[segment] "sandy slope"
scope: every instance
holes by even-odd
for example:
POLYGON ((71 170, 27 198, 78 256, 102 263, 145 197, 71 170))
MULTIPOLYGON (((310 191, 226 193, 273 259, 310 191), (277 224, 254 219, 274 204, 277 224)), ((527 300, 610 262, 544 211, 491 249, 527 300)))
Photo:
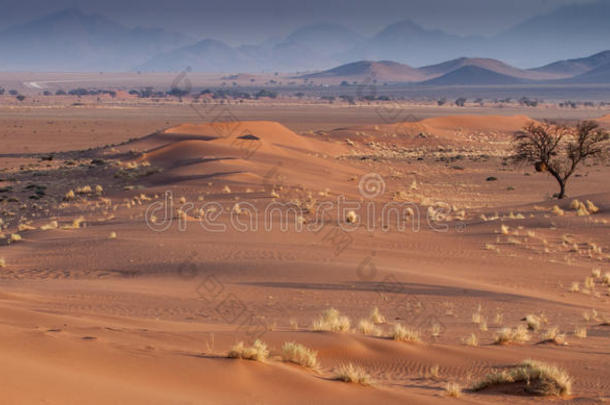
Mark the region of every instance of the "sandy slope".
MULTIPOLYGON (((0 270, 0 357, 5 365, 0 372, 0 394, 9 403, 178 403, 182 404, 389 403, 433 404, 442 401, 472 403, 531 403, 531 398, 499 393, 465 393, 459 400, 444 397, 444 385, 451 380, 467 386, 491 370, 531 358, 560 364, 574 377, 574 400, 589 402, 610 398, 608 367, 610 329, 601 319, 609 316, 608 287, 598 279, 589 294, 569 292, 571 282, 582 283, 593 267, 609 272, 610 191, 607 187, 608 167, 586 166, 570 186, 570 196, 594 201, 600 212, 581 218, 569 209, 570 199, 559 204, 567 213, 557 217, 549 210, 557 203, 544 197, 555 190, 552 181, 529 168, 507 171, 502 161, 510 136, 530 119, 524 116, 460 116, 428 119, 410 124, 347 127, 323 134, 302 136, 275 122, 243 121, 206 124, 181 124, 119 146, 55 156, 53 163, 39 162, 32 172, 9 171, 0 186, 13 184, 11 195, 22 202, 1 202, 6 235, 18 232, 24 240, 0 247, 6 266, 0 270), (317 232, 307 228, 299 232, 293 217, 284 233, 278 215, 265 222, 265 210, 273 201, 297 207, 305 226, 317 223, 316 211, 324 201, 336 203, 339 196, 364 204, 370 202, 380 211, 387 202, 412 201, 423 217, 416 232, 411 218, 402 231, 396 221, 383 228, 378 217, 372 230, 341 231, 346 218, 335 210, 327 212, 325 226, 317 232), (423 344, 409 344, 369 335, 312 331, 311 321, 331 306, 350 316, 353 328, 377 306, 387 319, 380 327, 386 337, 396 321, 421 330, 423 344), (539 330, 526 345, 493 346, 493 336, 503 326, 517 327, 526 314, 544 314, 544 329, 556 325, 567 334, 568 345, 537 344, 542 338, 539 330), (306 344, 319 352, 321 367, 319 374, 279 361, 280 348, 286 340, 306 344), (270 345, 272 358, 266 363, 226 359, 227 350, 238 340, 252 341, 258 335, 270 345), (333 380, 333 368, 348 361, 365 367, 376 382, 375 387, 362 387, 333 380), (145 223, 147 206, 162 202, 166 190, 173 192, 172 223, 163 233, 145 223), (258 230, 232 228, 234 204, 258 210, 258 230), (367 199, 359 193, 358 180, 371 171, 383 177, 386 191, 367 199), (223 233, 202 229, 198 209, 209 203, 219 203, 217 225, 227 226, 223 233), (68 190, 87 184, 104 186, 102 195, 80 195, 68 202, 60 201, 68 190), (427 209, 441 201, 454 207, 448 220, 428 222, 427 209), (60 228, 82 214, 86 221, 76 229, 40 230, 40 226, 56 218, 60 228), (46 184, 47 195, 41 200, 29 200, 29 183, 46 184), (481 341, 478 347, 465 346, 461 340, 475 332, 481 341), (478 307, 489 329, 483 330, 471 320, 478 307), (195 207, 186 211, 186 225, 180 224, 181 198, 195 207), (580 339, 573 335, 575 327, 588 327, 588 338, 580 339), (17 231, 18 225, 27 223, 34 229, 17 231), (598 319, 584 319, 595 308, 598 319), (52 176, 34 176, 33 172, 51 172, 52 176), (92 159, 104 159, 104 165, 91 164, 92 159), (62 164, 69 158, 77 165, 62 164)), ((255 215, 238 214, 241 225, 255 215)))

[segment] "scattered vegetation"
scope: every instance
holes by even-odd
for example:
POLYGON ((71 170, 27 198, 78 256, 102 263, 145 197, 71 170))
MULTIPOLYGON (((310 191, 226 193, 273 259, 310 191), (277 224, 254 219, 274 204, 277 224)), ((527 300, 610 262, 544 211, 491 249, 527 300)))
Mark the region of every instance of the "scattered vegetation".
POLYGON ((294 363, 309 369, 316 370, 319 368, 319 363, 317 357, 317 352, 303 345, 297 343, 291 342, 286 342, 282 347, 282 357, 283 361, 290 362, 294 363))
POLYGON ((231 348, 228 354, 228 358, 232 358, 250 360, 264 362, 268 359, 269 355, 269 351, 266 344, 261 341, 257 339, 252 346, 245 346, 243 342, 239 342, 231 348))
POLYGON ((565 396, 571 394, 571 389, 572 379, 565 371, 552 365, 537 361, 527 360, 520 364, 507 370, 489 374, 483 379, 475 384, 472 388, 473 391, 480 391, 493 386, 513 384, 524 384, 523 388, 524 392, 531 395, 544 396, 565 396))
POLYGON ((337 331, 342 332, 349 331, 351 324, 350 319, 346 316, 341 315, 339 311, 333 308, 330 308, 322 313, 318 319, 314 321, 312 326, 314 330, 319 331, 337 331))
POLYGON ((395 324, 392 333, 392 338, 397 341, 405 342, 410 343, 421 343, 420 331, 408 328, 400 324, 395 324))
POLYGON ((462 388, 460 384, 453 382, 448 382, 445 386, 445 392, 447 396, 452 397, 458 398, 461 396, 462 392, 462 388))
POLYGON ((369 374, 362 367, 356 366, 351 363, 340 365, 335 371, 335 379, 350 383, 354 383, 366 386, 372 385, 373 381, 369 374))
POLYGON ((530 336, 525 326, 520 324, 517 328, 504 328, 499 331, 494 338, 494 343, 500 345, 515 344, 519 344, 524 343, 530 340, 530 336))

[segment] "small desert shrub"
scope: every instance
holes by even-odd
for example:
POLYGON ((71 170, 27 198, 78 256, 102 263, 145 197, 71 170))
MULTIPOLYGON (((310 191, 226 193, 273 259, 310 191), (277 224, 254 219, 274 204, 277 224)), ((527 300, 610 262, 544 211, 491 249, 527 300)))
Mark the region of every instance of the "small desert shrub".
POLYGON ((382 334, 382 330, 378 327, 371 321, 367 319, 363 319, 359 321, 358 325, 358 329, 362 334, 367 335, 379 336, 382 334))
POLYGON ((472 313, 472 323, 476 324, 480 324, 482 320, 482 315, 479 311, 472 313))
POLYGON ((572 283, 569 290, 571 292, 578 292, 580 291, 580 287, 578 282, 572 282, 572 283))
POLYGON ((584 284, 586 288, 591 289, 593 289, 595 286, 595 280, 591 277, 586 277, 585 280, 584 284))
POLYGON ((238 343, 232 347, 228 354, 228 358, 233 358, 249 360, 253 360, 261 362, 265 362, 269 356, 269 351, 266 344, 261 341, 257 339, 252 346, 245 346, 243 342, 238 343))
POLYGON ((564 212, 559 206, 555 205, 552 208, 551 212, 555 215, 559 216, 563 216, 564 214, 564 212))
POLYGON ((317 351, 310 349, 303 345, 292 342, 286 342, 282 347, 282 359, 285 361, 294 363, 302 366, 308 368, 315 370, 319 368, 319 364, 317 358, 317 351))
POLYGON ((373 384, 372 379, 368 373, 362 367, 356 366, 351 363, 341 365, 334 371, 335 379, 350 383, 355 383, 367 386, 373 384))
POLYGON ((478 346, 479 342, 478 337, 475 335, 477 334, 472 333, 471 335, 463 339, 463 342, 465 345, 474 347, 478 346))
POLYGON ((525 326, 519 325, 518 327, 513 329, 509 328, 504 328, 499 331, 496 335, 494 339, 494 343, 499 345, 503 345, 515 343, 524 343, 530 340, 530 336, 525 326))
POLYGON ((114 231, 109 234, 109 239, 116 239, 117 237, 116 231, 115 233, 114 231))
POLYGON ((384 316, 380 313, 378 308, 374 307, 369 317, 372 322, 376 324, 382 324, 386 322, 386 320, 384 316))
POLYGON ((440 366, 438 365, 433 365, 429 370, 427 373, 428 376, 434 378, 439 378, 440 374, 440 366))
POLYGON ((541 321, 540 317, 537 316, 532 314, 528 314, 524 319, 527 324, 528 329, 535 331, 539 329, 540 329, 542 321, 541 321))
POLYGON ((596 279, 601 278, 601 269, 599 268, 594 268, 591 273, 592 277, 596 279))
POLYGON ((6 262, 4 258, 0 257, 0 268, 5 268, 6 266, 6 262))
POLYGON ((567 345, 566 336, 564 333, 560 333, 559 328, 554 327, 545 331, 542 335, 542 343, 551 342, 549 343, 554 343, 558 345, 567 345))
POLYGON ((447 396, 457 398, 461 396, 462 392, 462 388, 460 384, 453 382, 448 382, 445 387, 445 392, 447 396))
POLYGON ((610 272, 606 272, 603 276, 602 278, 602 282, 605 284, 610 285, 610 272))
POLYGON ((586 338, 587 336, 587 331, 586 327, 577 327, 574 332, 574 335, 579 338, 586 338))
POLYGON ((525 383, 525 392, 532 395, 547 396, 560 396, 569 395, 571 391, 572 378, 565 371, 552 365, 541 362, 531 360, 527 360, 510 369, 494 373, 488 375, 482 380, 476 383, 472 388, 473 391, 479 391, 493 386, 520 383, 525 383))
POLYGON ((318 319, 314 321, 312 326, 314 330, 319 331, 340 331, 342 332, 350 330, 351 323, 348 317, 340 314, 339 311, 333 308, 330 308, 322 313, 322 314, 318 319))
POLYGON ((57 227, 59 226, 57 221, 51 221, 50 223, 43 225, 40 228, 40 230, 44 231, 51 230, 59 228, 57 227))
POLYGON ((400 324, 395 324, 392 333, 392 338, 397 341, 412 343, 421 343, 420 333, 418 330, 407 328, 400 324))
POLYGON ((346 221, 349 223, 356 223, 358 219, 358 217, 356 213, 352 210, 351 210, 347 213, 346 217, 346 221))
POLYGON ((498 314, 497 312, 494 319, 494 323, 497 325, 501 325, 503 322, 503 314, 498 312, 498 314))

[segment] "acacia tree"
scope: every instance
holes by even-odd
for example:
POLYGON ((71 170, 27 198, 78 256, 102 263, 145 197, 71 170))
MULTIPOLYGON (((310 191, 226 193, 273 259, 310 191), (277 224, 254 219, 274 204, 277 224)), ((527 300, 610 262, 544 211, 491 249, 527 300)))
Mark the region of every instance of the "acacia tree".
POLYGON ((602 130, 595 121, 582 121, 572 128, 550 123, 540 123, 532 122, 525 126, 523 130, 516 134, 514 141, 515 152, 513 159, 517 162, 528 162, 535 163, 536 170, 540 172, 547 172, 556 179, 560 187, 560 192, 556 195, 560 199, 564 198, 567 181, 574 173, 579 164, 590 158, 603 158, 607 153, 606 141, 610 138, 608 132, 602 130))

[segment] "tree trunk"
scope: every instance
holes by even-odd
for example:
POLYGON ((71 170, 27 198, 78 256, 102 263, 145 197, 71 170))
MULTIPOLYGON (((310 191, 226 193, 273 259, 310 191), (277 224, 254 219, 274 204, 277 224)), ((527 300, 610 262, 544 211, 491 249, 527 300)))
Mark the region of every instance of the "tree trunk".
POLYGON ((560 187, 560 191, 558 195, 558 199, 563 199, 565 196, 565 188, 566 184, 565 181, 562 181, 558 180, 560 187))

